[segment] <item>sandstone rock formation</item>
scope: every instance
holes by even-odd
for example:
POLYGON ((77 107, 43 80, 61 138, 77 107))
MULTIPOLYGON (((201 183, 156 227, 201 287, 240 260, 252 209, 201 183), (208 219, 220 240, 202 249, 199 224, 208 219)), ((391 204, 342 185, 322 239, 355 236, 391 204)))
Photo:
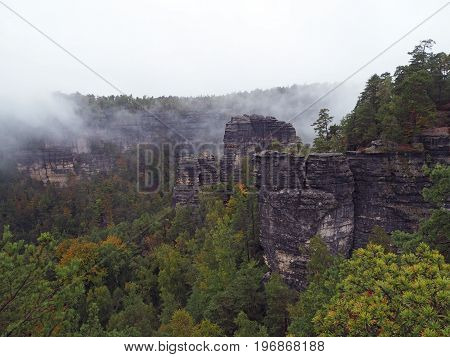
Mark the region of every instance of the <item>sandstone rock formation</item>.
POLYGON ((258 115, 244 115, 232 117, 230 121, 226 124, 224 138, 224 154, 221 163, 221 182, 228 183, 236 183, 241 181, 240 173, 241 165, 243 159, 250 156, 254 153, 268 148, 274 140, 285 146, 296 143, 297 139, 295 130, 291 124, 276 119, 272 117, 266 117, 258 115))
POLYGON ((200 187, 205 187, 214 185, 218 183, 219 176, 218 173, 218 163, 214 155, 206 152, 203 152, 198 155, 190 154, 181 155, 177 160, 177 165, 175 179, 175 183, 173 195, 173 199, 174 205, 196 205, 198 202, 198 195, 200 187))
POLYGON ((258 176, 257 185, 260 191, 259 196, 261 219, 261 243, 264 249, 266 261, 272 271, 280 272, 289 285, 300 289, 306 286, 307 263, 309 258, 305 250, 299 249, 309 244, 309 240, 315 235, 320 235, 329 248, 333 253, 348 256, 353 242, 353 216, 354 212, 353 199, 354 182, 348 163, 342 154, 319 154, 311 155, 306 159, 289 154, 280 154, 276 152, 263 152, 255 155, 255 170, 258 176))
POLYGON ((374 226, 379 226, 389 233, 395 230, 412 231, 417 229, 420 220, 426 217, 431 206, 422 198, 422 190, 430 184, 428 177, 423 173, 423 166, 427 164, 431 166, 437 163, 450 163, 450 158, 447 151, 446 157, 432 151, 425 152, 385 153, 360 153, 350 152, 346 154, 355 182, 354 202, 355 206, 355 223, 354 248, 362 247, 366 245, 370 234, 374 226))
POLYGON ((349 152, 345 154, 313 154, 306 158, 272 152, 263 152, 255 155, 255 167, 256 183, 259 191, 261 218, 261 243, 264 248, 266 260, 271 270, 279 272, 292 287, 299 289, 304 288, 306 283, 306 265, 309 257, 300 248, 308 243, 310 238, 315 235, 320 235, 331 251, 346 256, 354 249, 365 246, 374 227, 379 226, 389 233, 395 230, 413 231, 417 229, 420 220, 427 216, 431 207, 422 197, 422 189, 430 185, 428 177, 424 175, 423 165, 431 166, 439 163, 450 164, 448 139, 439 135, 439 139, 428 143, 427 150, 420 152, 375 152, 369 153, 349 152))
POLYGON ((198 203, 199 180, 199 166, 198 159, 193 155, 184 155, 177 159, 176 177, 173 195, 174 204, 188 205, 186 204, 194 205, 198 203))
MULTIPOLYGON (((423 166, 439 163, 450 163, 448 128, 435 129, 424 132, 416 138, 416 145, 406 152, 388 152, 383 142, 364 152, 311 154, 307 158, 284 152, 266 150, 275 139, 285 148, 297 141, 295 130, 291 125, 272 118, 253 115, 233 117, 226 125, 224 139, 224 155, 220 163, 220 182, 227 184, 242 182, 241 167, 244 158, 253 157, 252 162, 256 187, 259 191, 261 227, 260 238, 266 261, 271 270, 279 272, 290 286, 300 290, 306 286, 308 257, 305 248, 313 236, 319 235, 333 253, 348 257, 352 250, 365 245, 374 227, 379 226, 389 233, 394 230, 415 231, 421 219, 427 216, 431 206, 423 201, 422 190, 431 183, 423 172, 423 166)), ((215 157, 207 156, 188 156, 179 162, 174 199, 179 204, 196 204, 198 193, 202 186, 219 182, 215 157)))
POLYGON ((174 204, 197 204, 199 187, 214 185, 220 182, 228 184, 243 182, 242 171, 242 160, 250 158, 253 153, 267 147, 276 139, 283 147, 296 143, 297 139, 295 130, 292 125, 278 120, 272 117, 265 117, 257 115, 245 115, 232 118, 226 125, 224 139, 224 154, 220 162, 220 170, 215 156, 204 151, 198 155, 191 154, 177 159, 177 166, 174 191, 174 204))
POLYGON ((15 153, 18 171, 29 176, 33 179, 43 182, 45 184, 55 184, 59 186, 64 186, 70 177, 81 178, 86 178, 95 174, 111 172, 114 166, 114 157, 105 153, 78 153, 70 146, 52 146, 50 147, 45 147, 32 150, 25 150, 15 153))
MULTIPOLYGON (((404 152, 394 152, 381 142, 375 142, 371 150, 341 154, 312 154, 307 157, 269 150, 275 140, 284 148, 297 144, 296 132, 292 125, 272 118, 255 115, 234 116, 226 125, 224 137, 224 150, 220 165, 216 156, 205 152, 196 153, 190 152, 177 157, 173 199, 175 204, 196 205, 201 188, 219 183, 230 184, 243 182, 242 171, 244 159, 253 156, 252 165, 248 171, 254 171, 256 186, 259 190, 261 221, 260 240, 265 252, 265 258, 271 270, 279 272, 292 287, 302 290, 306 285, 307 265, 308 257, 305 250, 300 248, 306 246, 313 235, 319 235, 333 253, 348 256, 352 250, 365 245, 373 228, 378 226, 389 232, 396 230, 414 231, 418 226, 420 220, 426 217, 431 207, 423 199, 421 192, 430 182, 423 172, 423 166, 439 163, 450 164, 450 128, 438 128, 426 130, 416 137, 411 150, 404 152)), ((114 166, 114 158, 105 151, 79 153, 71 147, 54 146, 16 153, 19 170, 45 183, 65 184, 70 176, 85 177, 103 172, 110 172, 114 166)), ((107 129, 106 137, 117 133, 117 142, 121 150, 126 150, 141 141, 166 140, 158 134, 165 130, 157 120, 150 121, 144 117, 133 126, 129 126, 129 121, 117 121, 107 129)), ((195 120, 196 113, 187 113, 183 118, 171 124, 191 139, 206 125, 207 117, 195 120)), ((173 120, 174 116, 168 116, 166 120, 173 120)))

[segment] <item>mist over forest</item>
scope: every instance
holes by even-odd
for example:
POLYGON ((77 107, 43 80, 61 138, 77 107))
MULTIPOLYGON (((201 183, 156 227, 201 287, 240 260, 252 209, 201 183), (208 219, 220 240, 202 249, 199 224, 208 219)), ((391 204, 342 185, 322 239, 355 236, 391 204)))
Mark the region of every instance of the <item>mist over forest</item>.
POLYGON ((37 96, 17 95, 0 95, 0 123, 3 129, 0 135, 3 144, 1 150, 5 151, 42 145, 71 145, 79 151, 87 151, 86 141, 97 139, 114 142, 119 145, 131 145, 131 143, 160 141, 164 135, 152 135, 152 131, 169 135, 174 131, 191 140, 218 143, 222 141, 224 125, 232 116, 246 114, 257 114, 275 117, 280 120, 292 122, 303 142, 311 143, 314 136, 312 125, 319 108, 324 106, 330 108, 337 123, 351 109, 357 98, 355 85, 344 85, 315 104, 316 101, 333 88, 337 84, 323 83, 321 84, 295 85, 288 87, 278 87, 265 90, 260 89, 217 96, 183 97, 170 96, 164 97, 102 96, 55 93, 37 96))

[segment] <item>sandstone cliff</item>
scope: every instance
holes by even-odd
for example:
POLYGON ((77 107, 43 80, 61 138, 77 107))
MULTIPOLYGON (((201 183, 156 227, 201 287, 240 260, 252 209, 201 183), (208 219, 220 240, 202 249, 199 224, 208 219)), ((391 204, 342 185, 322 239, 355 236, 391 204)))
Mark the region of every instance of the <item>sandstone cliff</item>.
POLYGON ((198 202, 198 195, 200 187, 213 186, 219 182, 218 167, 218 163, 214 155, 206 152, 203 152, 197 155, 191 154, 180 155, 177 159, 177 163, 174 188, 173 193, 173 201, 174 205, 196 205, 198 202))
POLYGON ((441 152, 429 151, 424 152, 388 153, 358 153, 350 152, 346 154, 355 182, 354 194, 355 216, 354 248, 362 247, 367 244, 368 238, 374 226, 381 226, 387 233, 395 230, 412 231, 416 230, 421 219, 426 217, 431 206, 422 198, 422 189, 430 184, 428 177, 424 175, 423 168, 425 164, 431 166, 437 163, 449 163, 449 155, 443 156, 441 152))
POLYGON ((95 174, 111 172, 114 166, 114 157, 108 153, 102 152, 78 153, 70 146, 52 146, 50 147, 43 147, 32 150, 22 150, 14 154, 17 164, 18 171, 29 176, 33 179, 43 182, 45 184, 55 184, 59 186, 64 186, 70 177, 81 178, 86 178, 95 174))
POLYGON ((279 272, 290 285, 296 288, 304 288, 306 283, 306 265, 309 258, 305 251, 300 248, 309 244, 309 239, 315 235, 320 235, 333 253, 348 256, 353 243, 354 213, 353 195, 354 185, 353 177, 346 159, 342 154, 321 154, 311 155, 306 159, 289 154, 280 154, 276 152, 263 152, 255 156, 255 170, 258 176, 257 183, 259 190, 259 197, 261 217, 261 243, 264 249, 266 261, 272 271, 279 272))
POLYGON ((254 153, 268 147, 275 139, 281 146, 287 146, 296 143, 297 139, 295 130, 292 125, 275 119, 275 118, 256 115, 235 116, 226 124, 224 138, 224 153, 219 163, 212 153, 202 152, 197 155, 192 154, 176 159, 177 165, 174 192, 174 204, 197 204, 199 187, 210 186, 219 183, 230 184, 246 181, 242 176, 242 160, 247 160, 254 153))
POLYGON ((224 138, 224 151, 220 166, 221 182, 228 183, 236 183, 242 181, 241 174, 241 168, 242 160, 261 150, 268 148, 273 141, 277 141, 284 146, 297 142, 296 132, 292 124, 283 122, 271 117, 266 117, 258 115, 244 115, 234 117, 226 124, 224 138))
POLYGON ((379 226, 389 233, 395 230, 413 231, 417 229, 420 220, 427 216, 431 207, 422 197, 422 189, 431 184, 423 172, 423 165, 431 166, 440 163, 450 164, 449 146, 442 145, 448 142, 448 138, 440 137, 428 145, 428 149, 421 152, 381 152, 365 153, 349 152, 345 154, 313 154, 306 158, 274 152, 263 152, 255 155, 255 173, 259 196, 261 216, 261 243, 264 248, 266 260, 271 270, 279 272, 292 287, 299 289, 305 288, 307 274, 306 267, 308 257, 300 247, 307 245, 312 236, 320 235, 331 251, 346 256, 354 249, 365 246, 374 227, 379 226))

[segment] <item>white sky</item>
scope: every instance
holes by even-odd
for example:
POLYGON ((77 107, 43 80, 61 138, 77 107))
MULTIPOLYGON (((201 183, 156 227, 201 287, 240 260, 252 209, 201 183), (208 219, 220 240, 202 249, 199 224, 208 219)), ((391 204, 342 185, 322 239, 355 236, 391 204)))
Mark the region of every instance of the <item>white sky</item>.
MULTIPOLYGON (((242 90, 316 82, 338 82, 377 54, 445 3, 437 0, 417 1, 376 1, 222 0, 121 0, 0 0, 13 8, 24 17, 127 93, 140 96, 220 94, 242 90)), ((118 94, 107 85, 14 15, 0 4, 0 92, 32 92, 55 91, 103 94, 118 94)), ((397 65, 406 63, 409 51, 422 39, 433 38, 437 43, 435 50, 450 52, 450 5, 369 66, 352 80, 361 85, 370 74, 394 70, 397 65)))

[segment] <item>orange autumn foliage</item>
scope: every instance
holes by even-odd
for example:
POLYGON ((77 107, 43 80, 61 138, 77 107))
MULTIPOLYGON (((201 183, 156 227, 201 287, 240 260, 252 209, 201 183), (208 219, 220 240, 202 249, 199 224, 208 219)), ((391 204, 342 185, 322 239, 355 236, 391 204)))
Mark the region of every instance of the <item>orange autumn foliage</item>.
POLYGON ((61 253, 60 265, 66 265, 70 263, 74 259, 80 260, 84 264, 95 263, 96 259, 98 255, 98 244, 91 242, 82 241, 78 239, 70 239, 72 240, 67 240, 63 246, 60 245, 58 251, 62 252, 61 253))
POLYGON ((112 236, 108 236, 105 240, 100 243, 101 246, 110 245, 111 245, 120 250, 126 250, 126 246, 119 237, 118 237, 114 235, 110 235, 112 236))
POLYGON ((60 243, 57 248, 57 254, 60 258, 59 265, 66 265, 75 259, 80 260, 85 265, 94 265, 99 255, 99 248, 109 245, 119 250, 126 250, 127 248, 125 243, 117 236, 111 235, 104 240, 98 243, 85 241, 78 239, 68 239, 60 243))
POLYGON ((246 187, 245 184, 241 183, 240 182, 237 186, 239 190, 239 192, 245 196, 248 192, 246 187))

